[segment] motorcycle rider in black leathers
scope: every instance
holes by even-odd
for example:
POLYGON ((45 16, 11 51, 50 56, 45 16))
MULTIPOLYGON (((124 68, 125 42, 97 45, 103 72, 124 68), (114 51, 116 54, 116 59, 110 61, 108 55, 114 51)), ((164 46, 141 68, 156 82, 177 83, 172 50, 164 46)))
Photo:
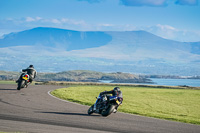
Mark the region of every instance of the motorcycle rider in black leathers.
MULTIPOLYGON (((37 73, 37 71, 35 70, 33 65, 30 65, 28 68, 24 69, 22 69, 22 72, 26 72, 29 76, 29 82, 32 83, 33 79, 36 77, 37 73)), ((18 82, 20 79, 22 75, 20 77, 16 82, 18 82)))
MULTIPOLYGON (((120 100, 119 100, 122 104, 123 98, 123 96, 121 91, 119 87, 115 87, 113 90, 109 91, 105 91, 100 93, 100 95, 111 94, 112 94, 112 96, 120 97, 120 100)), ((99 101, 95 101, 97 102, 94 104, 94 106, 93 110, 96 110, 96 103, 99 101)), ((113 112, 116 113, 118 108, 118 105, 113 112)), ((106 97, 109 99, 109 96, 106 97)))

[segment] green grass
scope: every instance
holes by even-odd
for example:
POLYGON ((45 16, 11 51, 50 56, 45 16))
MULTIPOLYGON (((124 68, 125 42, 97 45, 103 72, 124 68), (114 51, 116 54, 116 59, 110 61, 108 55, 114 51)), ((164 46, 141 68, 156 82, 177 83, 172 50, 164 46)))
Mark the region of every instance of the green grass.
MULTIPOLYGON (((0 84, 17 84, 16 81, 8 80, 0 80, 0 84)), ((41 83, 39 82, 34 81, 30 84, 33 85, 37 83, 41 83)))
POLYGON ((12 81, 0 80, 0 84, 16 84, 16 82, 14 81, 12 81))
MULTIPOLYGON (((196 124, 200 124, 200 90, 180 89, 171 89, 139 87, 124 86, 120 86, 123 93, 124 100, 123 105, 119 107, 119 111, 132 114, 136 114, 145 116, 158 118, 177 121, 182 122, 196 124)), ((73 86, 68 88, 58 89, 51 92, 51 94, 62 99, 86 105, 92 105, 96 101, 96 97, 100 92, 114 88, 113 86, 96 86, 92 85, 88 86, 86 85, 84 86, 73 86)))

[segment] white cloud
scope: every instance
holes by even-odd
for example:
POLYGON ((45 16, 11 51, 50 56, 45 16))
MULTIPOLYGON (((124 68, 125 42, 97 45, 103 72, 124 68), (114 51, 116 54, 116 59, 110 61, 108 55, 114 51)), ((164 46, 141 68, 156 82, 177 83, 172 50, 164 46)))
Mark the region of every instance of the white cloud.
POLYGON ((29 22, 35 21, 36 20, 31 17, 26 17, 26 21, 29 22))
POLYGON ((166 38, 164 39, 169 39, 178 41, 187 42, 191 42, 200 41, 200 31, 193 31, 178 29, 168 25, 164 25, 158 24, 159 25, 149 27, 145 27, 144 30, 145 30, 161 37, 166 38))
POLYGON ((8 34, 12 32, 18 32, 20 31, 29 29, 37 27, 51 27, 67 29, 76 30, 85 30, 92 29, 90 30, 94 29, 89 27, 92 27, 84 21, 82 20, 77 20, 65 18, 53 18, 49 19, 45 18, 42 18, 38 16, 36 17, 31 17, 29 16, 27 17, 15 19, 11 18, 4 19, 0 19, 0 36, 5 35, 3 34, 8 34))
MULTIPOLYGON (((26 17, 25 20, 27 22, 31 22, 38 21, 42 19, 41 17, 34 17, 36 18, 32 17, 26 17)), ((15 20, 11 19, 14 21, 15 21, 15 20)), ((23 20, 23 19, 22 18, 22 20, 23 20)), ((16 20, 16 21, 17 21, 18 20, 16 20)))
POLYGON ((43 19, 40 17, 36 17, 35 20, 39 21, 39 20, 43 19))
MULTIPOLYGON (((170 2, 171 4, 171 0, 120 0, 121 4, 122 4, 126 6, 152 6, 156 7, 163 6, 167 6, 170 2)), ((191 6, 198 5, 198 0, 174 0, 174 3, 180 5, 187 5, 191 6)))
POLYGON ((77 20, 65 18, 60 18, 62 19, 40 19, 42 22, 47 23, 52 23, 60 25, 64 25, 68 24, 73 25, 78 25, 82 26, 87 25, 83 20, 77 20))
POLYGON ((178 0, 174 3, 181 5, 198 5, 198 0, 178 0))
POLYGON ((2 34, 7 34, 11 32, 17 32, 37 27, 50 27, 66 29, 82 31, 128 31, 139 30, 143 30, 147 31, 164 38, 173 40, 182 41, 187 41, 185 42, 192 41, 200 41, 200 31, 190 31, 182 29, 178 29, 172 26, 168 25, 164 25, 158 24, 154 26, 146 27, 135 27, 134 25, 130 24, 120 25, 116 25, 107 23, 93 24, 86 23, 85 21, 81 20, 77 20, 65 18, 61 18, 59 19, 55 18, 49 19, 38 17, 27 17, 25 18, 15 19, 9 18, 4 20, 0 20, 0 36, 4 35, 2 34))
POLYGON ((155 25, 161 29, 166 31, 167 30, 171 30, 175 31, 176 29, 174 27, 167 25, 156 24, 158 25, 155 25))
POLYGON ((104 23, 106 24, 99 24, 100 28, 101 26, 104 27, 111 27, 115 25, 111 24, 108 24, 104 23))
POLYGON ((166 2, 169 0, 120 0, 123 5, 128 6, 165 6, 168 4, 166 2))
POLYGON ((80 1, 86 1, 90 3, 98 3, 104 1, 102 0, 77 0, 80 1))
POLYGON ((60 24, 61 22, 57 19, 52 19, 51 22, 56 24, 60 24))
MULTIPOLYGON (((165 6, 167 1, 169 0, 117 0, 120 1, 121 4, 127 6, 165 6)), ((109 0, 76 0, 79 1, 85 1, 92 4, 97 3, 98 3, 106 1, 111 1, 109 0)))

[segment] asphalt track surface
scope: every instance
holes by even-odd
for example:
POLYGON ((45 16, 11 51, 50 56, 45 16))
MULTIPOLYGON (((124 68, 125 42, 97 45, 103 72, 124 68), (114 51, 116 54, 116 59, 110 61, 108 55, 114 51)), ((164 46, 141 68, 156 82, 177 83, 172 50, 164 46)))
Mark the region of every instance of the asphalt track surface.
POLYGON ((13 132, 19 132, 42 133, 79 133, 79 132, 86 133, 106 133, 113 132, 136 133, 200 133, 200 125, 187 124, 178 122, 163 120, 152 118, 140 116, 121 113, 118 112, 107 117, 103 117, 97 114, 89 116, 87 113, 89 106, 85 106, 65 101, 63 101, 49 95, 48 92, 55 89, 60 88, 64 88, 64 86, 31 85, 27 88, 20 90, 21 91, 16 90, 17 85, 8 85, 0 84, 0 131, 13 132))

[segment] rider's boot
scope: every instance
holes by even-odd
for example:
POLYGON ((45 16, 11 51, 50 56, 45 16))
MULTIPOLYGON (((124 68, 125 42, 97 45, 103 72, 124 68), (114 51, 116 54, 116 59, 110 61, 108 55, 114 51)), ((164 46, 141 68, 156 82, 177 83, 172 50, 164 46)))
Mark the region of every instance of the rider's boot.
POLYGON ((96 111, 96 102, 93 107, 93 111, 96 111))
POLYGON ((116 113, 118 108, 118 105, 113 111, 113 113, 116 113))
POLYGON ((114 109, 113 113, 116 113, 117 111, 117 109, 114 109))

